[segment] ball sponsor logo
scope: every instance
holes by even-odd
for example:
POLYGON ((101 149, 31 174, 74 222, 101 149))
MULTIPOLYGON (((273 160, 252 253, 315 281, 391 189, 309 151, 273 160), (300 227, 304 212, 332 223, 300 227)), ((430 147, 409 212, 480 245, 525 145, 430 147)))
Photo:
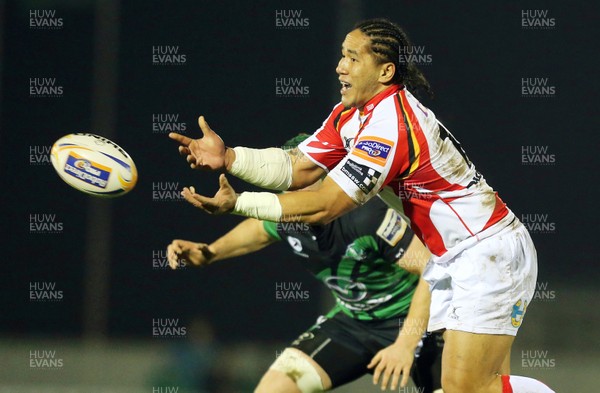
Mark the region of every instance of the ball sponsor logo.
POLYGON ((107 187, 109 177, 111 172, 109 168, 101 168, 101 165, 97 164, 85 159, 83 159, 74 153, 70 153, 64 168, 64 172, 81 180, 89 184, 103 189, 107 187))

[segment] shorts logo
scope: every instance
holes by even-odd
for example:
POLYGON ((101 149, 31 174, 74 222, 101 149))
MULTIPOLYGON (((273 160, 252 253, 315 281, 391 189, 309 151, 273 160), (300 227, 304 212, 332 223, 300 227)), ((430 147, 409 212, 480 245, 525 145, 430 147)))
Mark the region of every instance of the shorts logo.
POLYGON ((71 152, 68 157, 64 168, 64 172, 81 180, 89 184, 102 188, 106 188, 111 171, 111 169, 102 165, 85 159, 73 152, 71 152))
POLYGON ((301 252, 303 248, 300 240, 294 237, 290 236, 288 236, 287 239, 288 242, 293 249, 297 252, 301 252))
POLYGON ((311 332, 304 332, 295 340, 293 341, 291 345, 294 346, 298 346, 301 342, 309 340, 314 339, 315 335, 311 332))
POLYGON ((513 308, 511 316, 511 322, 513 327, 520 327, 521 324, 525 313, 526 312, 527 302, 523 300, 524 301, 520 300, 513 305, 513 308))
POLYGON ((366 194, 372 191, 377 183, 381 173, 367 166, 355 162, 349 159, 341 168, 341 172, 345 174, 359 188, 366 194))
POLYGON ((359 141, 355 146, 353 154, 366 160, 382 166, 384 166, 394 143, 385 139, 374 137, 370 137, 370 139, 364 139, 359 141))

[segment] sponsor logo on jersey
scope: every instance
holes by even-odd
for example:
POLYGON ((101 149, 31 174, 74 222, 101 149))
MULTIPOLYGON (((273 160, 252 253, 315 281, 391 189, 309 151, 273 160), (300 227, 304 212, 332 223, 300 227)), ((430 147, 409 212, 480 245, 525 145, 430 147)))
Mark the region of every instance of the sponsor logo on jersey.
POLYGON ((64 172, 94 186, 101 188, 106 188, 111 171, 111 169, 102 165, 83 158, 72 151, 68 157, 64 168, 64 172))
POLYGON ((372 191, 376 184, 381 174, 381 173, 365 165, 359 164, 352 160, 347 160, 345 164, 341 168, 341 172, 343 173, 366 194, 372 191))
POLYGON ((367 295, 367 289, 364 283, 357 282, 345 277, 332 276, 325 278, 324 283, 333 291, 334 291, 339 298, 347 302, 355 302, 363 300, 367 295))
POLYGON ((407 224, 401 217, 397 212, 392 209, 388 209, 384 219, 379 227, 376 232, 376 234, 393 247, 400 241, 404 235, 407 227, 407 224))
POLYGON ((358 141, 353 151, 353 154, 366 160, 382 166, 384 166, 394 143, 391 141, 382 138, 370 137, 369 138, 358 141))

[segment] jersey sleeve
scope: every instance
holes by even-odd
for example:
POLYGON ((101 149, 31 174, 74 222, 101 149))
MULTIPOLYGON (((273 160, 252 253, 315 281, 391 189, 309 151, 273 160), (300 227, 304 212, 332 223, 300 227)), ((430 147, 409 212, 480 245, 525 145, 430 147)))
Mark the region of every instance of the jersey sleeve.
MULTIPOLYGON (((401 140, 402 132, 399 128, 399 124, 395 116, 390 116, 378 120, 374 120, 364 126, 363 130, 357 135, 355 144, 347 155, 329 172, 328 176, 337 183, 352 200, 358 204, 363 204, 374 196, 386 185, 398 176, 407 165, 406 155, 402 153, 404 149, 398 149, 398 144, 404 144, 401 140)), ((373 119, 377 115, 373 114, 373 119)))
POLYGON ((281 237, 278 232, 278 228, 277 223, 269 221, 263 221, 263 227, 269 236, 271 238, 279 241, 283 239, 281 237))
POLYGON ((343 141, 336 127, 336 125, 345 109, 342 104, 338 104, 333 110, 329 116, 315 133, 298 145, 300 151, 316 164, 327 171, 333 169, 347 153, 344 147, 343 141))

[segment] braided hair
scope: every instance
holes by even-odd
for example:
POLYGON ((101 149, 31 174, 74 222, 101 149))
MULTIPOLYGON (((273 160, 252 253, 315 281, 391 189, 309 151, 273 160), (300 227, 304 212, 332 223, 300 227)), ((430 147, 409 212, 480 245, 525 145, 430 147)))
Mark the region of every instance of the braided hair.
POLYGON ((400 49, 413 46, 403 29, 394 23, 384 18, 379 18, 362 21, 356 24, 354 28, 359 30, 370 38, 371 43, 370 48, 375 57, 379 59, 381 63, 390 62, 397 68, 392 80, 393 83, 403 84, 410 90, 416 93, 418 89, 423 89, 430 97, 434 97, 429 83, 418 67, 411 61, 401 61, 400 49))

